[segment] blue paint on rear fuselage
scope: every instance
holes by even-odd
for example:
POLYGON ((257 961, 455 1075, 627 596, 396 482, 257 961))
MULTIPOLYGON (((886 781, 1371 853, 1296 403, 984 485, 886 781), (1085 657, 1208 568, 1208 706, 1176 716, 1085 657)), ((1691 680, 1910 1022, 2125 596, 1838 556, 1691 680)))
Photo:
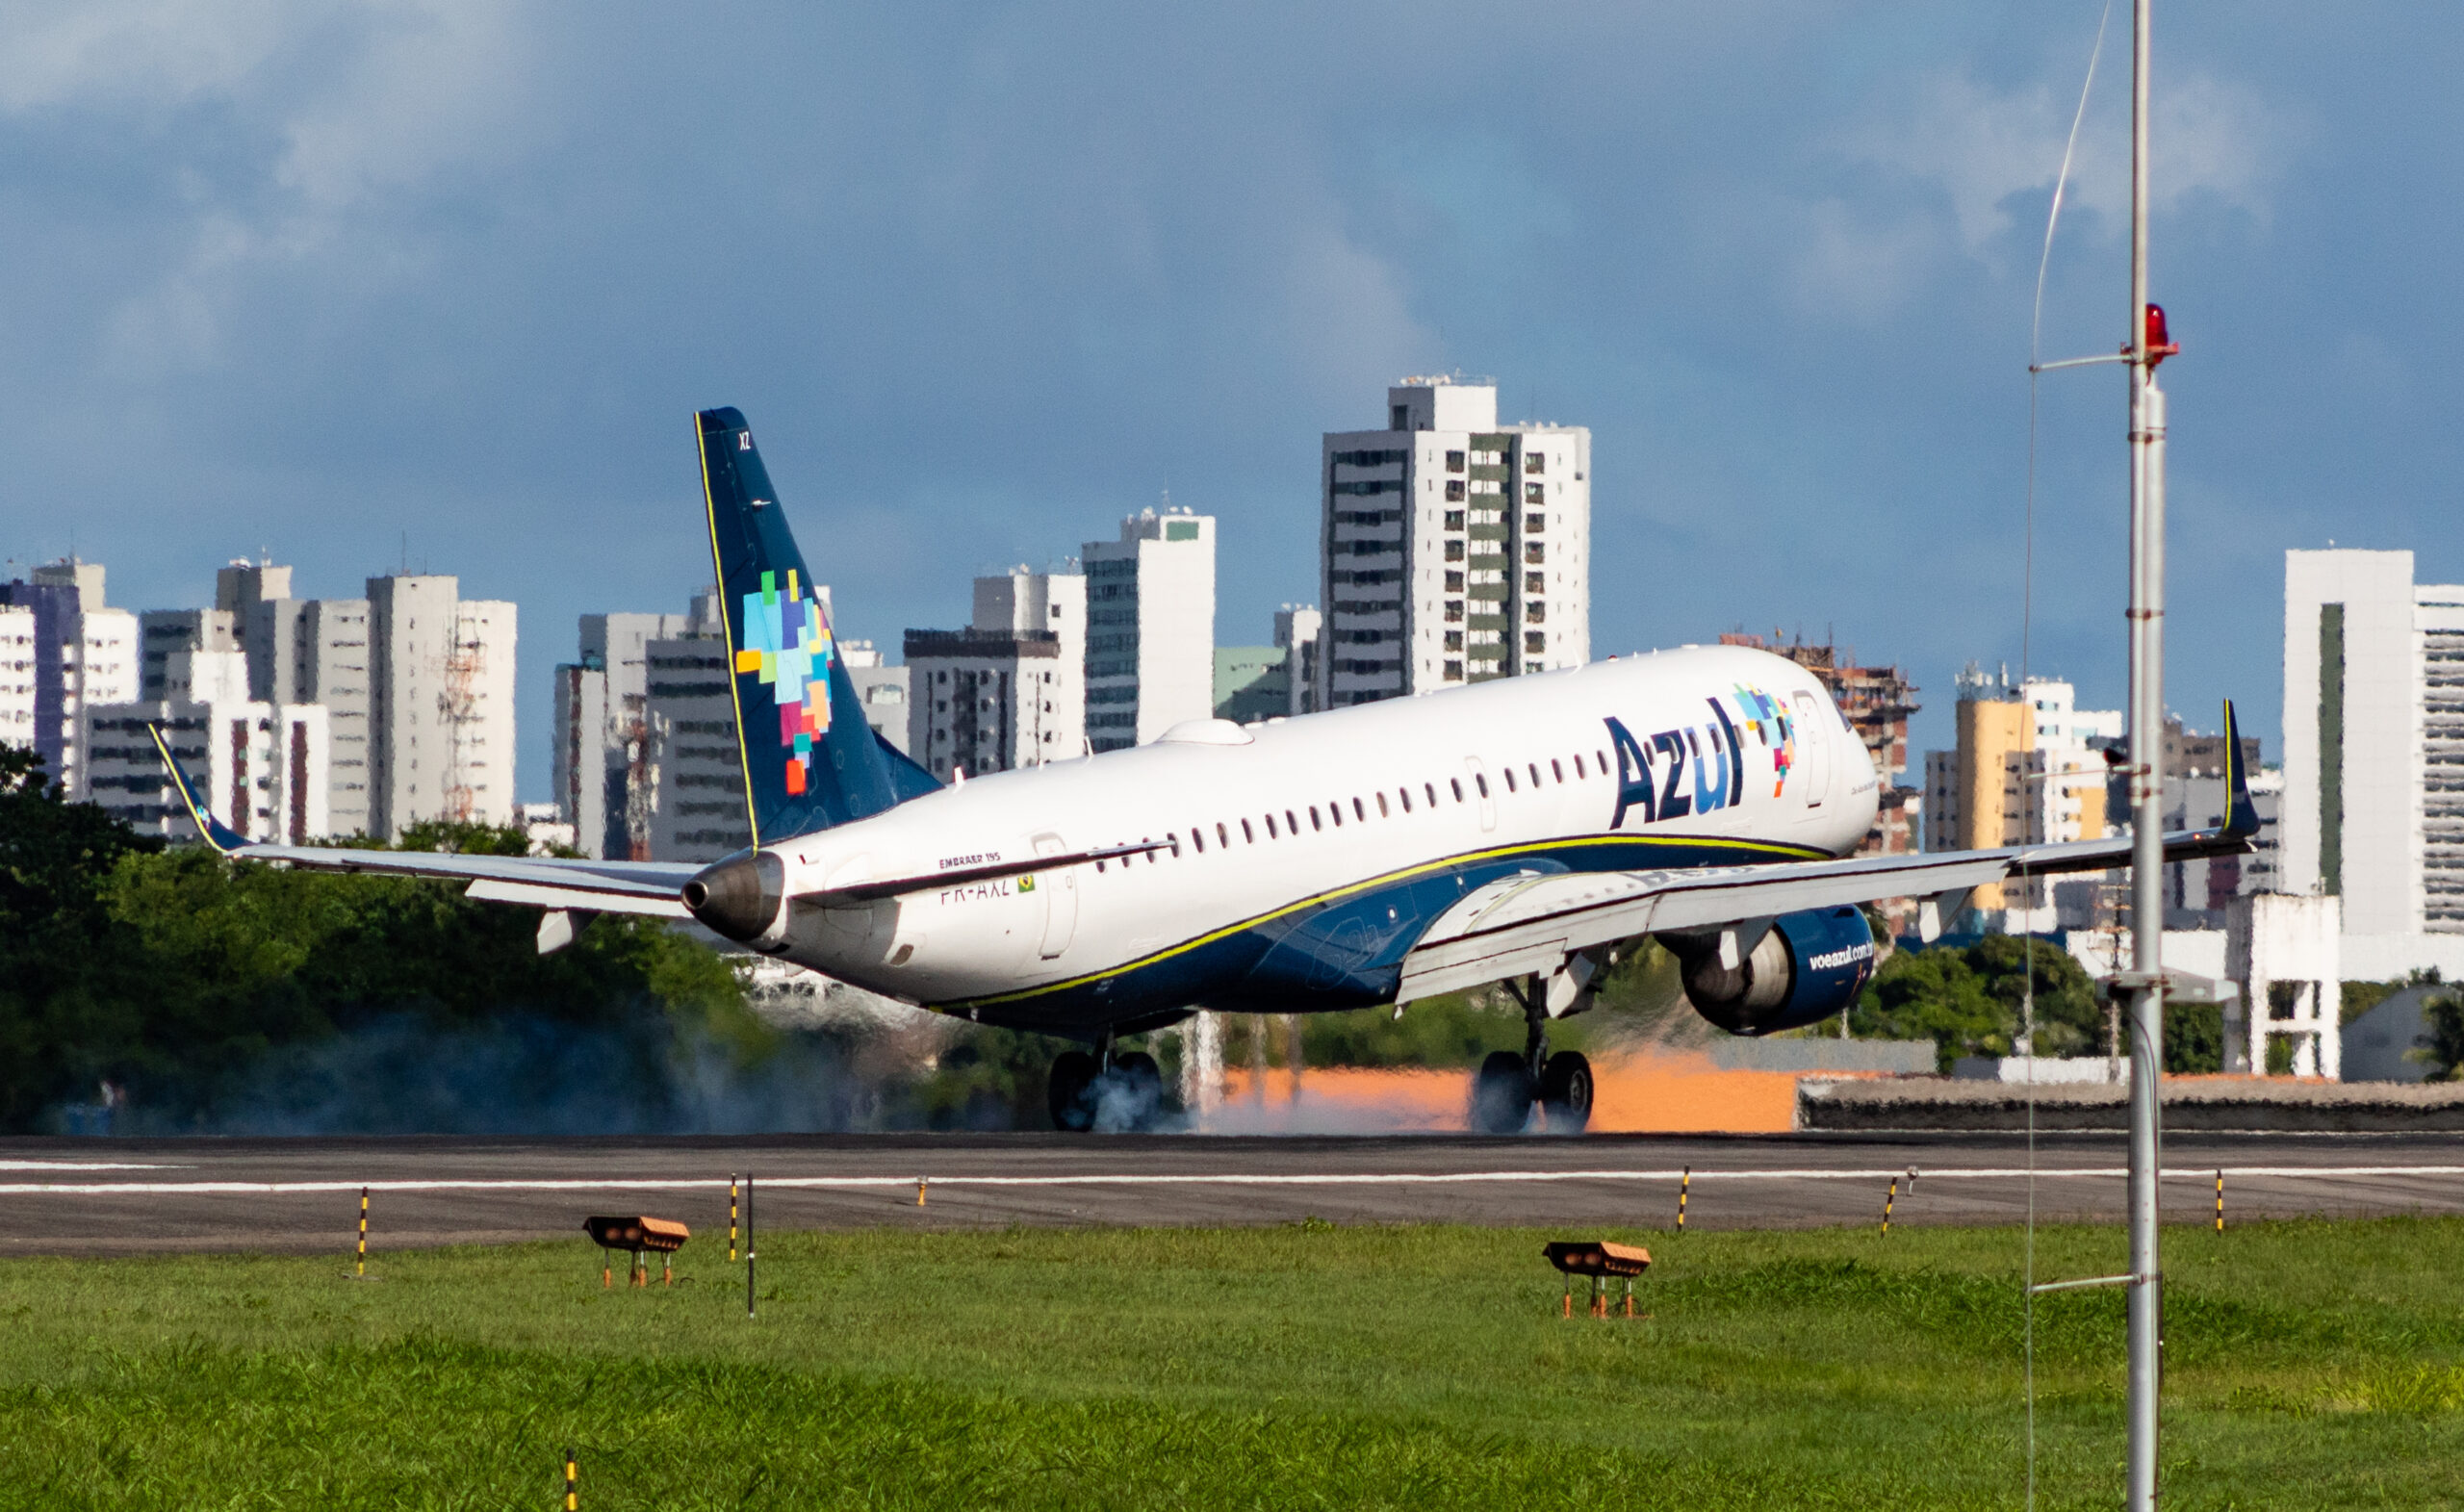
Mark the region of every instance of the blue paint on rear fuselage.
POLYGON ((1500 848, 1378 879, 1154 952, 1116 968, 1020 991, 930 1006, 1003 1027, 1094 1038, 1109 1024, 1202 1008, 1226 1012, 1293 1013, 1350 1011, 1393 1002, 1405 956, 1429 926, 1464 897, 1487 884, 1520 875, 1682 869, 1824 859, 1828 853, 1794 844, 1711 837, 1593 835, 1500 848))

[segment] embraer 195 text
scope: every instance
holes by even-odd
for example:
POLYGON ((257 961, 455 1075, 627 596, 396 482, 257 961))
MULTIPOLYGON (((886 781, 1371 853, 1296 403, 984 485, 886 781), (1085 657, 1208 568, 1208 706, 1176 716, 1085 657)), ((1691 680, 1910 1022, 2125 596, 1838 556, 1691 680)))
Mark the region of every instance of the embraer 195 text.
MULTIPOLYGON (((1967 852, 1848 858, 1874 819, 1878 778, 1864 748, 1817 679, 1791 661, 1748 648, 1687 648, 1247 726, 1196 719, 1145 746, 942 784, 869 730, 819 598, 743 416, 725 408, 698 416, 708 535, 723 600, 752 847, 709 865, 424 854, 253 844, 219 823, 189 776, 171 767, 200 833, 225 854, 309 866, 469 879, 471 897, 542 909, 541 949, 570 940, 578 917, 604 910, 693 918, 729 939, 883 994, 987 1023, 1063 1035, 1091 1046, 1057 1058, 1049 1092, 1059 1126, 1088 1128, 1103 1077, 1151 1107, 1159 1076, 1145 1053, 1115 1051, 1116 1037, 1169 1026, 1197 1009, 1278 1013, 1351 1010, 1504 982, 1528 1018, 1526 1052, 1493 1054, 1476 1083, 1475 1120, 1490 1130, 1521 1129, 1539 1102, 1553 1127, 1581 1127, 1591 1104, 1591 1072, 1578 1054, 1548 1052, 1548 1022, 1590 1007, 1593 980, 1622 943, 1656 936, 1677 956, 1690 1002, 1720 1028, 1749 1036, 1807 1024, 1841 1012, 1871 976, 1876 949, 1860 904, 1913 897, 1929 940, 1981 884, 2129 863, 2127 838, 1967 852)), ((2167 836, 2169 859, 2241 853, 2256 828, 2229 705, 2230 811, 2220 829, 2167 836)))

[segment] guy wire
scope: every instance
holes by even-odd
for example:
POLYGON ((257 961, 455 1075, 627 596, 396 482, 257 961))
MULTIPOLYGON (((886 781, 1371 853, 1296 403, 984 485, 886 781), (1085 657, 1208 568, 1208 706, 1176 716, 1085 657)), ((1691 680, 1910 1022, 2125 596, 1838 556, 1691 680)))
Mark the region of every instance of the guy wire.
MULTIPOLYGON (((2025 942, 2021 1038, 2026 1131, 2026 1209, 2023 1246, 2023 1395, 2025 1421, 2025 1508, 2036 1512, 2038 1481, 2038 1442, 2036 1413, 2034 1330, 2038 1151, 2035 1064, 2037 1057, 2035 1006, 2036 946, 2031 881, 2024 859, 2019 869, 2021 904, 2030 910, 2023 935, 2025 942)), ((2050 260, 2059 219, 2112 9, 2112 0, 2105 0, 2050 204, 2035 290, 2030 346, 2028 445, 2023 511, 2023 549, 2021 687, 2023 695, 2032 672, 2034 530, 2040 436, 2040 395, 2042 312, 2050 260)), ((2046 803, 2045 773, 2040 773, 2036 804, 2039 813, 2046 803)), ((2026 712, 2034 744, 2034 710, 2026 712)))

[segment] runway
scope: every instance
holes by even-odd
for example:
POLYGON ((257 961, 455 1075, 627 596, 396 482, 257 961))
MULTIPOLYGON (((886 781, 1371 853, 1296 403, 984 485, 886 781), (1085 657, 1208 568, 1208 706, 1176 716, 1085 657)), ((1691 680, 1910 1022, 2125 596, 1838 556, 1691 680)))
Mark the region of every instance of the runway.
MULTIPOLYGON (((102 1255, 193 1251, 312 1252, 348 1247, 363 1185, 371 1190, 372 1250, 572 1236, 587 1214, 647 1212, 724 1234, 731 1176, 752 1174, 761 1229, 1267 1224, 1300 1221, 1669 1226, 1683 1185, 1689 1227, 1785 1227, 1876 1222, 1894 1177, 1893 1224, 2012 1223, 2025 1214, 2030 1189, 2027 1142, 2018 1135, 1900 1135, 1236 1138, 1023 1135, 589 1139, 0 1140, 0 1255, 102 1255)), ((2164 1199, 2169 1221, 2212 1222, 2220 1169, 2231 1217, 2464 1213, 2464 1135, 2179 1135, 2166 1140, 2164 1199)), ((2042 1220, 2120 1221, 2125 1150, 2119 1135, 2060 1134, 2038 1139, 2034 1200, 2042 1220)))

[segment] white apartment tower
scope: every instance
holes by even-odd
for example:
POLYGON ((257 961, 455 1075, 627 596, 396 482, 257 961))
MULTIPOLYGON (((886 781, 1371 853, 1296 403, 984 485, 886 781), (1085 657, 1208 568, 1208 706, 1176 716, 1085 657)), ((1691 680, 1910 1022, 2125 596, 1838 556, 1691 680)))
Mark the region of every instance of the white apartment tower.
MULTIPOLYGON (((645 649, 647 709, 652 791, 649 821, 649 859, 665 861, 711 861, 752 844, 731 671, 718 599, 710 594, 697 597, 683 634, 649 642, 645 649)), ((817 588, 826 615, 829 611, 828 588, 817 588)))
POLYGON ((371 832, 370 679, 369 607, 368 600, 306 600, 291 597, 292 569, 264 562, 236 561, 218 572, 216 609, 232 614, 247 657, 250 699, 270 705, 316 704, 325 708, 329 757, 325 765, 327 833, 348 836, 371 832))
POLYGON ((0 601, 0 744, 31 748, 35 740, 38 655, 35 610, 0 601))
POLYGON ((1497 423, 1495 385, 1416 376, 1389 389, 1385 429, 1325 434, 1322 446, 1322 587, 1327 613, 1322 705, 1330 707, 1430 691, 1497 677, 1581 665, 1588 660, 1589 433, 1587 427, 1497 423))
POLYGON ((560 819, 574 826, 577 849, 595 859, 647 859, 653 790, 648 704, 648 648, 653 642, 687 636, 692 630, 687 614, 616 613, 585 615, 578 619, 578 662, 556 667, 553 785, 560 819))
POLYGON ((249 699, 250 671, 244 653, 235 650, 170 652, 161 667, 160 698, 89 707, 82 713, 88 797, 141 833, 185 840, 194 833, 153 742, 151 730, 159 727, 187 770, 200 783, 208 808, 226 826, 253 840, 296 844, 330 833, 327 809, 329 747, 326 709, 314 704, 271 704, 249 699))
POLYGON ((2348 977, 2400 977, 2416 966, 2464 970, 2464 586, 2417 585, 2409 551, 2288 551, 2285 581, 2282 820, 2279 884, 2286 892, 2317 892, 2341 898, 2344 969, 2348 977))
POLYGON ((1087 542, 1083 549, 1087 618, 1085 650, 1086 738, 1097 753, 1152 741, 1177 723, 1213 717, 1216 573, 1216 519, 1168 507, 1162 515, 1150 509, 1123 520, 1117 542, 1087 542))
POLYGON ((1035 573, 1023 568, 975 580, 973 623, 962 631, 910 629, 903 642, 908 675, 908 755, 938 779, 949 780, 959 769, 975 776, 1085 756, 1088 731, 1086 659, 1090 635, 1090 578, 1074 574, 1035 573))
POLYGON ((369 579, 371 833, 385 837, 398 837, 409 824, 435 819, 509 825, 517 816, 514 787, 516 605, 504 601, 460 601, 455 577, 403 574, 369 579))
POLYGON ((0 606, 25 611, 0 627, 0 635, 23 638, 7 659, 30 661, 28 669, 0 671, 0 684, 13 684, 18 691, 0 700, 0 712, 20 713, 31 696, 31 721, 0 723, 0 737, 30 744, 44 756, 47 776, 63 783, 71 799, 87 797, 82 715, 90 706, 132 701, 139 696, 139 634, 136 615, 104 605, 104 566, 71 558, 36 568, 30 581, 0 583, 0 606))

